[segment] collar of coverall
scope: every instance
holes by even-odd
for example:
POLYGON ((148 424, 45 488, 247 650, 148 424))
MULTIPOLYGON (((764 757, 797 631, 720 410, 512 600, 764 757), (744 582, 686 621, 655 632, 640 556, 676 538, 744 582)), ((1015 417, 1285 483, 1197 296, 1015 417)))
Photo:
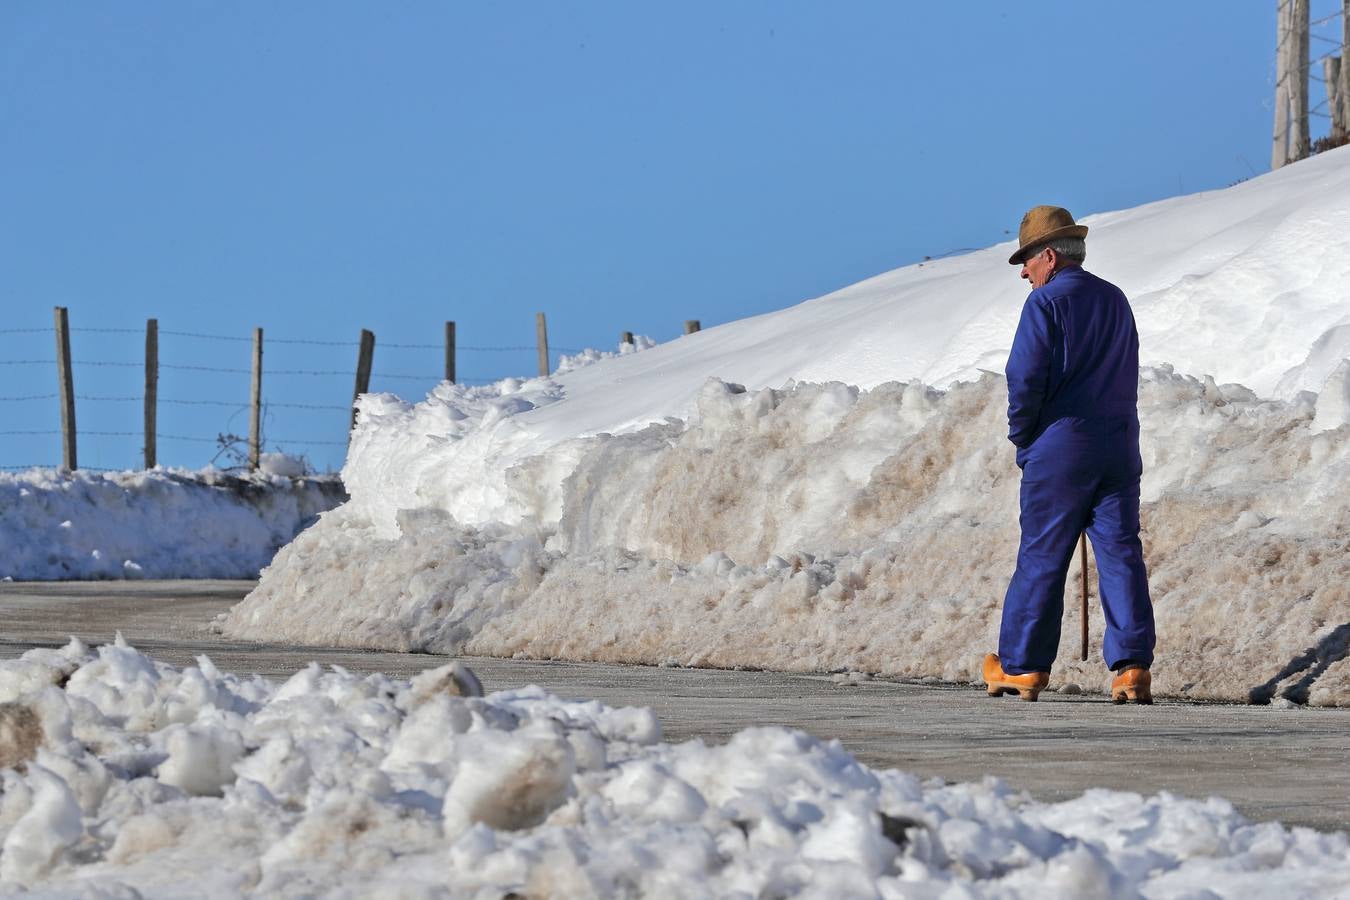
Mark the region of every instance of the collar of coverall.
POLYGON ((1081 265, 1077 263, 1066 262, 1054 271, 1042 287, 1049 284, 1061 273, 1067 270, 1074 269, 1082 269, 1081 265))

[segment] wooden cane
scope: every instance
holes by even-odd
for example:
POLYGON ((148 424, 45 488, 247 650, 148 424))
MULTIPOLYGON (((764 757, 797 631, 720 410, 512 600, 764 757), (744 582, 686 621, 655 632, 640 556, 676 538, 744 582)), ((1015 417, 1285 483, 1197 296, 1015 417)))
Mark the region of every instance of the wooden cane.
POLYGON ((1088 577, 1086 532, 1080 535, 1081 600, 1081 614, 1080 618, 1081 630, 1081 659, 1085 662, 1088 658, 1088 608, 1087 604, 1088 592, 1088 577))

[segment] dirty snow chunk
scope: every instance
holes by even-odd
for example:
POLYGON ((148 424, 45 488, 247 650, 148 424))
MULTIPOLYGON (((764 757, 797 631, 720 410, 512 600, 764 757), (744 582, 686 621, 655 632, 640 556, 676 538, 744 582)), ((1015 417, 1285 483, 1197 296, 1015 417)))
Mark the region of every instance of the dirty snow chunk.
POLYGON ((572 790, 571 780, 574 772, 574 756, 560 729, 552 721, 537 721, 508 733, 480 732, 467 735, 459 743, 460 762, 444 797, 442 815, 447 837, 456 838, 476 822, 501 830, 513 831, 539 824, 548 814, 561 805, 572 790))
POLYGON ((220 728, 174 725, 162 732, 162 745, 167 757, 160 765, 156 776, 160 782, 178 788, 191 795, 208 796, 219 796, 224 786, 234 782, 233 766, 244 756, 243 738, 238 732, 220 728))
POLYGON ((6 881, 22 884, 30 884, 48 873, 57 862, 64 851, 77 841, 83 832, 80 807, 71 789, 61 777, 38 764, 28 765, 25 784, 32 796, 28 810, 7 830, 0 845, 0 884, 6 881))
POLYGON ((0 769, 18 766, 33 758, 42 742, 43 732, 40 718, 33 708, 25 704, 13 703, 0 703, 0 769))
POLYGON ((439 668, 427 670, 411 679, 410 686, 414 701, 419 703, 439 694, 458 697, 483 697, 483 687, 476 675, 471 669, 459 662, 453 662, 439 668))
POLYGON ((1315 433, 1338 428, 1350 423, 1350 359, 1344 359, 1327 379, 1316 401, 1316 413, 1310 429, 1315 433))
POLYGON ((662 743, 651 711, 612 709, 594 701, 566 701, 534 687, 479 696, 444 689, 472 674, 452 664, 406 680, 310 666, 283 683, 222 673, 205 658, 183 670, 155 661, 124 645, 92 651, 74 643, 61 651, 35 650, 0 666, 0 691, 68 726, 22 769, 0 769, 0 894, 31 888, 38 896, 179 897, 185 886, 200 897, 324 895, 475 896, 997 896, 1010 898, 1056 896, 1333 896, 1350 878, 1350 843, 1345 835, 1246 823, 1226 802, 1095 791, 1059 804, 1037 803, 992 779, 979 784, 945 785, 863 766, 837 744, 781 728, 748 728, 719 746, 662 743), (116 689, 88 700, 94 679, 106 679, 116 689))

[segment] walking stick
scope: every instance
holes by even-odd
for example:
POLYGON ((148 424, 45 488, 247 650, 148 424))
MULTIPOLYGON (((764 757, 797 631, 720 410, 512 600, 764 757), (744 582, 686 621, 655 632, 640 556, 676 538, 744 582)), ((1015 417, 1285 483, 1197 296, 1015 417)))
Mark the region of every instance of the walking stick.
POLYGON ((1085 531, 1080 537, 1081 600, 1081 614, 1080 618, 1081 630, 1081 659, 1085 662, 1088 658, 1088 608, 1087 604, 1088 588, 1087 548, 1085 531))

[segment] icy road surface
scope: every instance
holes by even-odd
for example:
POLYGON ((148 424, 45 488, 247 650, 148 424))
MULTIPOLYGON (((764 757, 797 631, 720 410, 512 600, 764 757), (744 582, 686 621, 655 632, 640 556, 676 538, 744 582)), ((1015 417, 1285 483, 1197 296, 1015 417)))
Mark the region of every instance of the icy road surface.
MULTIPOLYGON (((535 684, 566 698, 592 698, 612 706, 648 706, 656 713, 668 742, 700 737, 716 743, 751 725, 784 725, 838 740, 864 764, 967 783, 992 774, 1041 800, 1063 800, 1096 786, 1149 794, 1163 790, 1198 799, 1222 795, 1250 818, 1327 829, 1350 829, 1350 783, 1344 776, 1344 760, 1350 756, 1350 710, 1161 703, 1151 708, 1111 706, 1100 694, 1044 694, 1038 704, 987 698, 978 687, 866 681, 851 686, 829 676, 473 658, 466 660, 491 692, 535 684)), ((447 661, 434 655, 255 645, 226 640, 206 629, 212 618, 239 601, 254 585, 243 581, 0 583, 0 659, 14 658, 33 646, 61 646, 73 635, 93 645, 110 641, 118 630, 139 650, 174 665, 188 666, 203 652, 222 670, 284 678, 312 661, 403 678, 447 661)))

